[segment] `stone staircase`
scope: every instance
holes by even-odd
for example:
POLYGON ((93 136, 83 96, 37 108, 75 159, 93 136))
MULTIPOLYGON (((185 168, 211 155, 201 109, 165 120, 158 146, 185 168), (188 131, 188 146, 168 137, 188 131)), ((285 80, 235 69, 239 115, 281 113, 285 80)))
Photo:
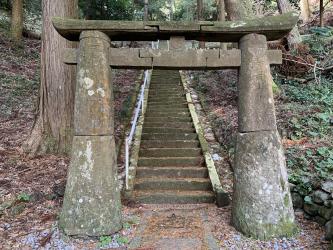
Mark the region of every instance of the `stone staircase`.
POLYGON ((135 200, 145 203, 212 203, 215 199, 215 195, 212 190, 212 185, 208 175, 208 170, 206 166, 198 138, 187 104, 183 86, 178 71, 153 70, 149 92, 147 107, 144 120, 140 149, 133 194, 135 200))

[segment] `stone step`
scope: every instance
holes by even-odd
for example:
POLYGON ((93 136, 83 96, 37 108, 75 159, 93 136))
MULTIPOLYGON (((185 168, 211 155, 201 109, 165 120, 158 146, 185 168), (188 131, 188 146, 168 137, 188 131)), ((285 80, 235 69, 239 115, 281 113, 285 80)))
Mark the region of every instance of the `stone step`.
POLYGON ((199 148, 200 146, 200 144, 198 140, 170 140, 166 141, 162 140, 163 141, 157 140, 142 140, 140 146, 142 149, 151 148, 199 148))
POLYGON ((176 97, 180 97, 185 99, 185 94, 183 93, 177 92, 179 93, 173 92, 175 93, 159 93, 157 94, 149 93, 149 98, 161 98, 176 97))
POLYGON ((170 96, 172 97, 165 97, 161 98, 155 97, 149 97, 148 100, 148 106, 150 102, 160 102, 164 103, 168 102, 179 103, 184 103, 182 102, 186 101, 185 97, 176 97, 170 96))
POLYGON ((150 88, 149 91, 149 95, 156 95, 165 94, 163 95, 170 94, 185 94, 184 90, 183 90, 179 88, 166 89, 150 88))
POLYGON ((202 156, 197 156, 195 157, 139 157, 138 164, 138 166, 143 167, 150 167, 148 166, 155 167, 160 167, 175 166, 173 167, 182 166, 182 167, 189 166, 201 166, 205 163, 202 156))
POLYGON ((152 178, 137 178, 135 181, 134 188, 137 190, 202 190, 200 191, 207 190, 212 190, 211 181, 207 178, 172 178, 158 177, 154 177, 152 178))
POLYGON ((169 111, 171 112, 161 111, 162 112, 156 111, 148 111, 147 110, 146 115, 147 118, 152 117, 191 117, 190 112, 177 112, 169 111))
POLYGON ((164 102, 163 100, 158 101, 154 100, 156 101, 148 101, 147 104, 148 106, 146 107, 151 107, 149 106, 155 107, 153 106, 161 107, 165 106, 170 107, 176 107, 174 106, 180 107, 184 107, 188 108, 188 106, 185 100, 184 98, 184 100, 177 102, 173 102, 172 100, 170 101, 166 101, 164 102))
POLYGON ((194 157, 202 155, 202 152, 200 148, 152 148, 146 149, 142 148, 144 149, 140 149, 140 157, 194 157))
POLYGON ((156 127, 163 128, 161 127, 170 128, 194 128, 194 126, 192 122, 163 122, 165 123, 159 122, 146 122, 145 120, 144 125, 146 127, 156 127))
POLYGON ((136 171, 136 178, 160 177, 171 178, 207 178, 208 176, 208 172, 207 168, 203 167, 138 167, 136 171))
POLYGON ((189 112, 189 109, 186 107, 156 107, 148 105, 146 112, 154 111, 157 112, 189 112))
POLYGON ((175 81, 171 83, 151 83, 149 87, 152 89, 163 89, 178 88, 182 88, 183 90, 183 86, 177 82, 175 81))
POLYGON ((175 99, 178 100, 182 100, 182 102, 186 101, 186 97, 185 94, 173 94, 171 95, 149 95, 148 98, 149 101, 153 99, 157 99, 158 100, 162 99, 166 101, 170 101, 171 98, 171 100, 175 99))
POLYGON ((178 117, 174 116, 152 116, 150 117, 148 113, 147 115, 146 113, 144 122, 192 122, 192 118, 189 116, 178 117))
POLYGON ((142 133, 142 135, 141 139, 146 140, 192 140, 197 139, 197 134, 195 133, 142 133))
POLYGON ((144 204, 187 204, 210 203, 215 203, 215 194, 211 191, 184 191, 174 190, 170 191, 162 190, 150 190, 148 191, 134 191, 133 194, 134 199, 144 204))
POLYGON ((160 107, 158 106, 164 107, 164 106, 168 107, 175 106, 188 107, 188 105, 186 101, 185 100, 182 102, 176 103, 172 102, 168 102, 152 101, 148 102, 148 106, 156 106, 160 107))
POLYGON ((149 90, 149 94, 153 94, 166 93, 180 93, 178 92, 185 94, 185 92, 183 88, 181 87, 173 86, 175 87, 157 87, 159 86, 154 87, 150 86, 149 90))
POLYGON ((144 126, 143 131, 143 133, 191 133, 195 132, 195 130, 192 126, 192 128, 175 128, 157 127, 152 127, 144 126))

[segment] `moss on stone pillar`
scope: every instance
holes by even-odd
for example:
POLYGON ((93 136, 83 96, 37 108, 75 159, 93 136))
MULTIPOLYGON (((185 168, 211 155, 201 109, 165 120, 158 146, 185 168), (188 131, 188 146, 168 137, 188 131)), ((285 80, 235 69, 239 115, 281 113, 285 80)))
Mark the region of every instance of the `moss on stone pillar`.
POLYGON ((111 72, 108 59, 110 40, 105 34, 97 31, 85 31, 81 33, 78 60, 76 92, 75 100, 74 129, 75 133, 72 147, 71 162, 69 168, 63 206, 59 224, 66 234, 82 236, 98 236, 111 234, 121 229, 121 203, 117 169, 114 130, 114 104, 112 91, 111 72))
POLYGON ((233 199, 232 222, 235 227, 246 235, 252 237, 262 239, 268 239, 274 237, 289 236, 295 232, 294 216, 289 188, 284 155, 278 132, 276 131, 261 131, 246 133, 238 133, 237 138, 234 171, 234 190, 233 199))
POLYGON ((284 154, 280 138, 276 128, 276 122, 271 78, 269 64, 267 57, 267 50, 266 39, 263 35, 251 34, 243 37, 240 42, 240 46, 242 53, 242 58, 238 88, 239 118, 239 132, 237 136, 234 164, 234 187, 232 217, 232 223, 236 229, 248 236, 261 239, 269 239, 275 237, 289 236, 294 233, 296 229, 292 204, 289 188, 284 154))

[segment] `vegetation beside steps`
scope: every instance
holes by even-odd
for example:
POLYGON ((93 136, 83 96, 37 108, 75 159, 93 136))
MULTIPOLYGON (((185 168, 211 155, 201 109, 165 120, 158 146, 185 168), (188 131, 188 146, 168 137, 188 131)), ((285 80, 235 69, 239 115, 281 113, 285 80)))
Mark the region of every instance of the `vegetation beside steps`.
POLYGON ((197 133, 188 107, 183 85, 178 71, 168 71, 154 70, 152 74, 140 145, 139 156, 134 184, 133 199, 143 203, 211 203, 215 202, 216 198, 203 153, 197 133))

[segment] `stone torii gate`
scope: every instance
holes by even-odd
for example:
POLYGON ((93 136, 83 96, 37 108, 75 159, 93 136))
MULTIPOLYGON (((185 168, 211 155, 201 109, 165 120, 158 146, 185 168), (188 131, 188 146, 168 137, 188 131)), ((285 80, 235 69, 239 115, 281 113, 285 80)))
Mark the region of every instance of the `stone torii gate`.
POLYGON ((54 18, 52 23, 61 36, 69 40, 80 41, 79 49, 67 49, 64 55, 64 61, 68 64, 77 64, 77 78, 75 99, 74 134, 71 159, 62 212, 60 218, 60 225, 67 234, 95 236, 110 234, 122 229, 120 192, 118 184, 114 134, 114 106, 111 73, 111 68, 168 69, 212 69, 239 68, 238 99, 239 119, 234 169, 234 187, 232 217, 232 224, 246 235, 263 239, 288 235, 293 233, 295 229, 293 212, 282 145, 277 130, 269 64, 281 64, 282 56, 280 51, 267 49, 267 41, 279 39, 286 35, 296 24, 298 17, 294 12, 283 15, 246 21, 224 22, 145 22, 81 20, 54 18), (165 40, 170 39, 171 50, 131 49, 118 49, 110 48, 110 40, 154 41, 158 39, 165 40), (213 42, 239 42, 239 49, 227 50, 185 50, 183 46, 186 39, 213 42))

